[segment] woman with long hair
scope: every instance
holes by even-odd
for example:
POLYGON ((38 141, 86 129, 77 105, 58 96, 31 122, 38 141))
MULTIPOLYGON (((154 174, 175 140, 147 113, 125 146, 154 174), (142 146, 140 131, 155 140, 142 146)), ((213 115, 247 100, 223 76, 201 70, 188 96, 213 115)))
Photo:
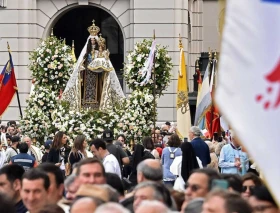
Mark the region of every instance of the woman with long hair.
POLYGON ((156 159, 160 160, 160 157, 158 151, 155 149, 153 139, 150 137, 144 137, 142 143, 145 149, 144 152, 144 157, 146 153, 147 156, 147 153, 151 153, 155 158, 156 159))
POLYGON ((87 148, 87 144, 86 137, 83 135, 78 135, 74 141, 72 149, 69 155, 69 162, 71 166, 71 170, 73 166, 73 165, 83 159, 87 157, 86 148, 87 148))
POLYGON ((67 160, 65 157, 65 146, 67 142, 67 137, 65 133, 61 131, 58 131, 55 136, 48 155, 47 162, 53 163, 57 166, 60 167, 61 170, 65 172, 65 161, 67 160))
POLYGON ((170 167, 176 157, 182 155, 182 152, 180 147, 181 145, 181 141, 178 135, 177 134, 173 134, 169 139, 168 144, 167 142, 168 147, 165 147, 162 152, 162 156, 163 174, 163 180, 166 185, 169 185, 173 187, 174 183, 176 179, 176 176, 170 171, 170 167))

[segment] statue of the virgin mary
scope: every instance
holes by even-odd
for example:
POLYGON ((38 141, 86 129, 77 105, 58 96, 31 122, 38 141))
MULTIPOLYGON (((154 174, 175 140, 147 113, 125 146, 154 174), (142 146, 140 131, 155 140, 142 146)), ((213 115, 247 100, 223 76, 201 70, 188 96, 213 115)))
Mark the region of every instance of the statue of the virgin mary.
POLYGON ((95 25, 93 20, 93 25, 87 28, 90 34, 84 47, 78 59, 73 72, 62 95, 62 99, 67 101, 70 103, 70 107, 78 110, 79 108, 105 110, 108 106, 112 106, 115 102, 125 97, 116 74, 109 57, 109 51, 106 47, 106 40, 100 35, 98 38, 97 34, 101 31, 99 27, 95 25))

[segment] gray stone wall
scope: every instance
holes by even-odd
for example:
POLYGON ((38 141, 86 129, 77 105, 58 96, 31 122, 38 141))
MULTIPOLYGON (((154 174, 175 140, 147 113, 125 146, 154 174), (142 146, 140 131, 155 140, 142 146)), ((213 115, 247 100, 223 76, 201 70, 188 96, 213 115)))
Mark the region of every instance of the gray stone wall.
MULTIPOLYGON (((203 0, 194 1, 178 0, 9 0, 6 8, 0 8, 0 67, 2 68, 8 59, 8 55, 6 47, 7 40, 11 46, 21 101, 23 111, 26 106, 26 98, 28 98, 31 84, 31 74, 27 66, 29 62, 29 52, 33 50, 37 46, 39 39, 47 37, 50 33, 52 27, 57 19, 68 9, 82 5, 87 5, 99 7, 110 13, 117 21, 123 31, 124 37, 125 55, 128 51, 133 50, 135 42, 140 41, 145 38, 152 38, 155 29, 157 42, 168 47, 169 53, 173 60, 174 67, 172 71, 172 81, 168 89, 159 100, 158 105, 158 121, 176 121, 176 99, 177 81, 179 65, 179 55, 178 42, 180 33, 183 40, 184 49, 188 66, 189 89, 191 93, 193 87, 192 80, 195 69, 194 70, 195 61, 203 49, 203 39, 208 35, 203 34, 203 0)), ((19 120, 19 112, 16 97, 3 116, 2 120, 19 120)), ((130 94, 129 89, 125 87, 125 93, 130 94)))

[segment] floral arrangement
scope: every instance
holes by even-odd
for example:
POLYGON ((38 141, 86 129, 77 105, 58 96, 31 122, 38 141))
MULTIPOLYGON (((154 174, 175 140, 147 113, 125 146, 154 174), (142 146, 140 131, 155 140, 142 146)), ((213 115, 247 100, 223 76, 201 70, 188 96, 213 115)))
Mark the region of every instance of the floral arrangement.
POLYGON ((137 142, 140 142, 142 136, 150 135, 151 127, 153 123, 154 113, 153 106, 153 102, 154 98, 147 88, 142 91, 138 90, 133 91, 131 95, 125 100, 120 110, 118 111, 118 115, 114 117, 116 119, 114 123, 116 124, 115 131, 120 134, 121 133, 125 135, 128 140, 133 139, 137 142))
POLYGON ((69 79, 70 75, 73 70, 73 66, 74 62, 71 55, 71 48, 65 44, 65 42, 57 39, 55 36, 50 36, 45 40, 41 41, 38 48, 35 49, 30 55, 30 61, 29 68, 32 72, 32 77, 35 85, 38 85, 42 87, 48 86, 53 90, 58 92, 64 89, 69 79))
POLYGON ((27 107, 25 110, 24 116, 20 122, 22 126, 22 132, 27 135, 33 138, 41 138, 48 135, 52 132, 53 128, 51 124, 51 114, 56 107, 57 107, 57 103, 58 99, 56 92, 52 91, 46 87, 40 87, 36 85, 33 92, 27 100, 27 107))
MULTIPOLYGON (((139 90, 148 89, 153 92, 154 87, 154 83, 152 77, 148 83, 142 86, 137 85, 135 82, 142 82, 144 79, 139 71, 143 67, 146 60, 150 52, 151 46, 153 41, 144 39, 142 42, 137 42, 135 45, 134 50, 129 53, 127 57, 128 63, 125 64, 124 69, 124 77, 129 88, 133 90, 139 90)), ((161 96, 164 90, 166 90, 171 80, 171 71, 173 66, 171 62, 171 58, 168 54, 167 47, 161 47, 160 45, 156 45, 155 64, 155 70, 153 71, 156 75, 156 94, 161 96)))
POLYGON ((54 133, 55 129, 52 123, 52 112, 58 107, 58 97, 61 90, 64 90, 65 86, 69 79, 70 75, 73 70, 74 61, 73 61, 70 47, 66 45, 64 41, 58 40, 55 36, 51 36, 46 39, 41 41, 38 47, 34 51, 30 53, 30 61, 29 68, 32 72, 32 76, 34 85, 34 89, 27 101, 27 107, 25 110, 24 116, 20 122, 22 125, 22 133, 38 140, 44 140, 45 137, 54 133))
POLYGON ((88 140, 96 137, 104 131, 104 129, 113 128, 113 125, 110 125, 110 116, 106 113, 99 111, 87 110, 75 111, 70 109, 68 102, 62 102, 52 114, 52 123, 55 127, 57 129, 61 131, 65 131, 70 138, 70 143, 79 135, 84 134, 88 140))
POLYGON ((127 99, 120 100, 118 104, 113 105, 104 112, 94 110, 83 110, 77 111, 71 110, 69 103, 59 100, 58 95, 59 90, 63 90, 73 69, 73 62, 71 56, 70 48, 56 38, 52 36, 41 42, 37 49, 30 55, 31 62, 29 66, 35 81, 35 89, 27 101, 28 105, 25 111, 24 117, 21 121, 23 133, 33 138, 41 138, 53 134, 58 130, 65 131, 72 142, 79 134, 84 134, 88 140, 96 137, 102 133, 105 129, 111 129, 117 134, 122 133, 127 137, 128 141, 132 139, 136 142, 140 142, 143 136, 150 135, 151 127, 155 118, 154 105, 154 98, 158 98, 169 85, 171 78, 170 72, 172 68, 171 59, 167 52, 166 47, 161 47, 157 44, 155 57, 156 61, 155 66, 157 93, 156 97, 153 96, 153 90, 154 86, 152 78, 146 85, 141 86, 134 83, 143 81, 142 76, 138 73, 140 68, 144 66, 144 62, 148 56, 152 42, 151 40, 146 40, 136 43, 135 50, 129 53, 128 57, 128 62, 124 68, 124 75, 127 83, 132 92, 127 99))

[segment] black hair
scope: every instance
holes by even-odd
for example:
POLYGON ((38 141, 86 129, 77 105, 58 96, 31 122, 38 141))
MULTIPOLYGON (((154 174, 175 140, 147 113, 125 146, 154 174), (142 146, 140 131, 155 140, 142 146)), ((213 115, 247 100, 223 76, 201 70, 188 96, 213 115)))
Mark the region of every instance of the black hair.
POLYGON ((154 149, 154 145, 153 141, 151 137, 144 137, 142 141, 142 143, 145 149, 153 150, 154 149))
POLYGON ((117 191, 120 195, 124 196, 124 186, 122 181, 118 175, 114 173, 108 173, 110 172, 106 173, 106 180, 107 184, 111 186, 112 187, 117 190, 117 191))
POLYGON ((35 180, 42 179, 44 183, 43 185, 44 185, 45 190, 48 190, 50 185, 50 181, 48 175, 44 172, 40 170, 35 168, 36 169, 31 169, 29 170, 25 173, 24 174, 22 178, 23 181, 24 179, 31 180, 35 180))
POLYGON ((16 121, 9 121, 8 123, 7 121, 7 125, 8 127, 14 125, 15 128, 16 124, 16 121))
POLYGON ((263 185, 262 182, 262 181, 258 176, 251 172, 246 173, 243 177, 242 175, 242 183, 243 183, 248 180, 252 180, 254 182, 255 186, 259 186, 263 185))
POLYGON ((104 140, 100 139, 94 139, 90 144, 90 148, 93 144, 97 150, 101 147, 103 150, 107 149, 106 146, 106 144, 104 140))
POLYGON ((19 136, 13 136, 11 139, 12 143, 19 142, 21 141, 19 140, 21 140, 19 136))
POLYGON ((40 213, 63 213, 65 212, 59 205, 55 204, 48 204, 43 207, 42 208, 39 212, 40 213))
POLYGON ((229 187, 230 187, 235 191, 241 193, 242 191, 242 180, 240 176, 236 174, 221 174, 222 178, 222 179, 227 180, 227 181, 229 185, 229 187))
POLYGON ((126 141, 126 138, 124 134, 119 134, 116 139, 118 139, 120 137, 124 138, 124 141, 126 141))
POLYGON ((262 201, 266 201, 271 203, 273 206, 277 207, 277 203, 276 202, 267 188, 268 187, 262 186, 256 186, 252 191, 252 196, 253 196, 257 199, 262 201))
POLYGON ((0 212, 15 213, 16 213, 16 211, 15 206, 12 200, 8 198, 8 196, 2 193, 0 193, 0 212))
POLYGON ((7 165, 1 168, 0 171, 0 175, 4 175, 4 173, 7 177, 8 181, 12 183, 16 180, 18 179, 21 180, 23 175, 25 171, 22 166, 21 166, 17 164, 10 164, 12 165, 7 165))
POLYGON ((212 181, 215 179, 221 179, 221 177, 219 173, 215 170, 210 168, 204 168, 200 169, 197 169, 192 172, 192 174, 197 173, 201 174, 205 174, 208 178, 208 190, 210 191, 212 185, 212 181))
MULTIPOLYGON (((87 58, 89 53, 90 55, 92 50, 91 38, 89 38, 88 41, 86 52, 86 54, 84 56, 85 62, 84 62, 86 66, 84 67, 86 68, 88 64, 87 58)), ((95 40, 95 49, 93 50, 98 50, 99 49, 97 40, 94 38, 95 40)))
POLYGON ((27 153, 29 148, 27 144, 28 143, 23 142, 18 144, 20 145, 18 146, 20 153, 27 153))
POLYGON ((64 177, 62 172, 59 167, 58 167, 51 163, 43 163, 38 166, 38 169, 42 170, 44 172, 53 174, 55 177, 56 185, 57 187, 62 184, 64 183, 64 177))

